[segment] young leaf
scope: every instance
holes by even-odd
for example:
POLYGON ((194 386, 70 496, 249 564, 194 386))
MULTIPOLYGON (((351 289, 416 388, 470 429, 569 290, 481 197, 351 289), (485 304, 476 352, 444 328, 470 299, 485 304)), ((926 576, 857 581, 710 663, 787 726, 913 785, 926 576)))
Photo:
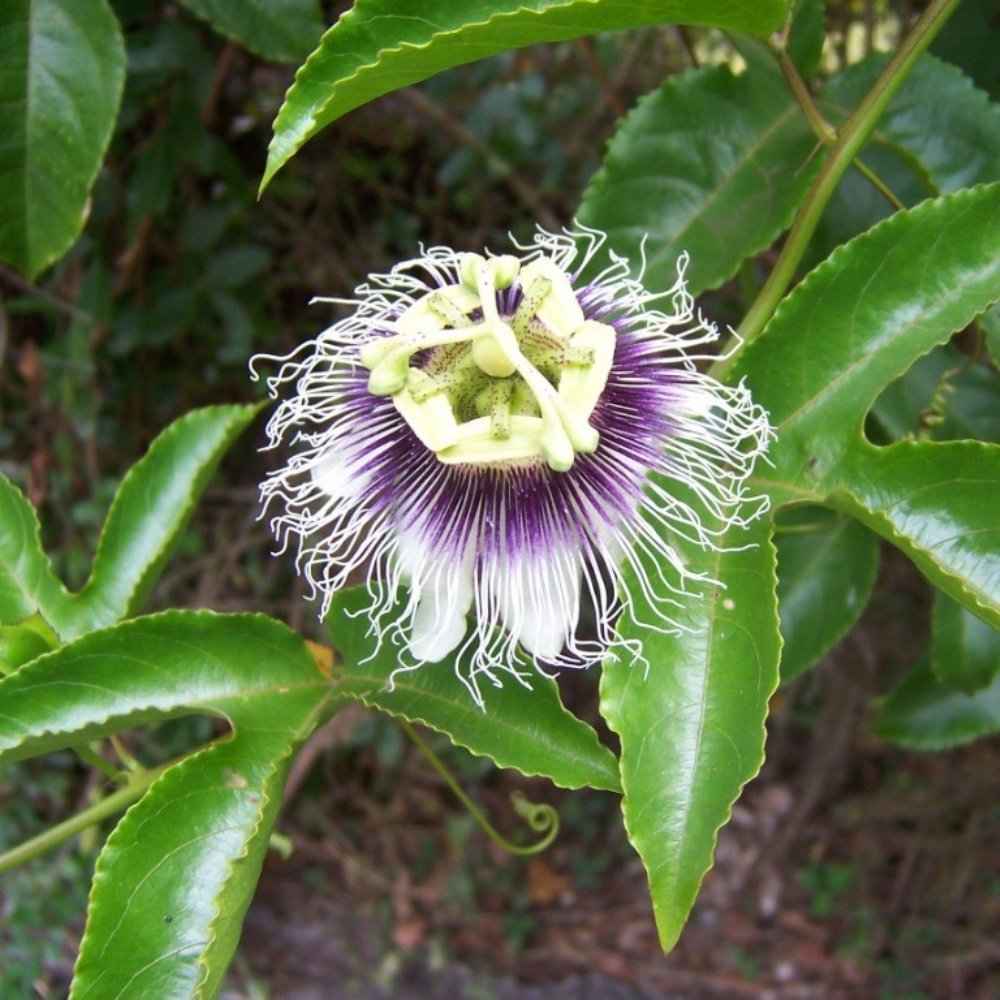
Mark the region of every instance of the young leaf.
POLYGON ((733 275, 743 260, 771 244, 789 223, 800 200, 822 161, 809 155, 816 149, 815 137, 779 73, 763 63, 736 77, 726 66, 708 66, 672 77, 657 91, 645 97, 623 122, 610 144, 605 162, 584 194, 578 220, 609 235, 608 247, 637 261, 644 253, 647 266, 644 279, 653 288, 669 288, 674 284, 676 259, 685 250, 692 255, 687 277, 692 294, 717 286, 733 275))
POLYGON ((390 713, 433 728, 474 753, 491 758, 498 766, 514 768, 527 775, 544 775, 561 787, 578 788, 587 786, 612 791, 620 790, 615 757, 599 742, 595 730, 563 708, 555 681, 542 675, 531 677, 531 691, 512 681, 485 692, 485 710, 479 708, 455 672, 454 657, 391 677, 399 666, 398 652, 388 640, 375 653, 375 639, 367 634, 370 622, 361 614, 371 601, 365 588, 355 588, 337 595, 327 621, 334 645, 344 661, 337 669, 338 691, 390 713))
POLYGON ((734 0, 652 0, 638 5, 627 0, 497 0, 485 6, 480 0, 423 0, 417 16, 392 0, 360 0, 329 30, 299 72, 276 119, 261 189, 306 141, 343 114, 388 92, 419 82, 443 70, 511 49, 536 43, 566 40, 605 31, 665 23, 698 24, 765 35, 779 26, 786 6, 785 0, 761 0, 750 6, 734 0))
POLYGON ((154 440, 145 456, 130 469, 118 489, 103 528, 89 581, 79 595, 72 635, 103 626, 136 613, 176 545, 197 502, 227 450, 261 408, 257 405, 204 407, 179 418, 154 440))
POLYGON ((105 626, 136 613, 181 535, 197 501, 227 449, 258 411, 258 406, 218 406, 194 411, 179 419, 155 439, 146 455, 129 471, 117 491, 102 532, 90 579, 80 594, 70 595, 55 576, 41 546, 38 521, 29 502, 13 485, 0 475, 0 624, 13 624, 38 612, 65 641, 105 626))
POLYGON ((184 714, 205 713, 229 719, 235 733, 166 770, 112 832, 97 863, 85 931, 71 991, 72 1000, 152 997, 191 998, 216 996, 257 881, 288 765, 296 749, 337 706, 328 678, 322 675, 304 643, 283 625, 260 616, 176 611, 133 621, 93 633, 32 662, 0 683, 0 758, 14 760, 74 744, 146 722, 184 714))
POLYGON ((745 377, 756 398, 768 411, 779 436, 768 455, 775 468, 766 475, 777 497, 820 500, 839 484, 839 467, 847 452, 861 443, 860 432, 865 415, 883 389, 936 344, 942 343, 1000 296, 1000 183, 944 196, 892 217, 843 247, 806 277, 778 308, 763 335, 741 353, 730 372, 734 379, 745 377))
POLYGON ((35 510, 25 496, 5 477, 0 474, 0 625, 14 625, 39 612, 56 628, 70 617, 70 596, 53 571, 41 544, 40 527, 35 510))
POLYGON ((932 619, 932 643, 931 664, 934 674, 941 683, 970 695, 989 685, 1000 672, 1000 631, 991 627, 939 591, 935 595, 932 619))
MULTIPOLYGON (((681 635, 666 635, 626 620, 620 626, 626 638, 641 638, 647 666, 629 663, 626 655, 608 661, 602 676, 602 713, 621 740, 620 763, 625 827, 647 870, 661 945, 666 951, 676 942, 712 859, 718 830, 727 822, 742 787, 756 775, 762 763, 768 701, 777 684, 780 643, 775 595, 775 553, 770 541, 771 524, 762 517, 746 532, 731 532, 725 544, 752 547, 721 552, 685 552, 692 568, 705 571, 725 586, 686 601, 677 614, 681 635)), ((637 618, 652 616, 639 608, 637 618)))
POLYGON ((0 132, 4 137, 0 149, 0 257, 32 278, 66 251, 82 228, 88 212, 88 196, 112 132, 124 81, 125 53, 120 28, 106 0, 4 0, 0 9, 0 132))
POLYGON ((924 750, 942 750, 1000 731, 1000 674, 996 675, 989 685, 970 695, 943 684, 935 676, 928 662, 924 658, 886 699, 874 727, 875 734, 883 739, 910 748, 924 750))
POLYGON ((781 679, 786 682, 811 667, 844 636, 865 608, 877 575, 879 553, 876 537, 852 518, 840 516, 828 509, 810 505, 791 509, 779 515, 775 539, 777 551, 778 583, 777 590, 782 639, 781 679))
POLYGON ((267 2, 233 3, 229 0, 182 0, 185 6, 210 23, 215 29, 239 42, 251 51, 271 60, 292 62, 305 58, 323 31, 324 25, 321 8, 317 0, 267 0, 267 2))

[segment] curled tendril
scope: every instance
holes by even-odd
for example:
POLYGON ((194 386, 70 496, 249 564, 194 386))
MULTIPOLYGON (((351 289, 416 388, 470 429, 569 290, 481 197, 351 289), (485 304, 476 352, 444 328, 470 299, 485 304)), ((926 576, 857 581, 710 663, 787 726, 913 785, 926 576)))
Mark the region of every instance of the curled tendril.
POLYGON ((502 849, 515 856, 530 856, 545 850, 554 840, 558 834, 560 823, 557 811, 550 804, 530 802, 522 793, 516 791, 511 794, 512 807, 534 832, 545 834, 539 841, 531 845, 517 845, 506 839, 490 822, 486 816, 464 792, 436 754, 407 721, 398 719, 401 727, 445 782, 483 831, 502 849))

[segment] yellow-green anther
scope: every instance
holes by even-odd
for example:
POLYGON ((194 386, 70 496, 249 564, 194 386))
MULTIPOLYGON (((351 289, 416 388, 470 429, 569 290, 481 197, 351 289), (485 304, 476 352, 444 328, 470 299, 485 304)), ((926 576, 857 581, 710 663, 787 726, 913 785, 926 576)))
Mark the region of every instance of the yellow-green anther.
POLYGON ((563 337, 568 337, 580 327, 585 318, 568 277, 552 259, 542 257, 534 260, 522 268, 520 278, 523 286, 530 289, 539 276, 551 281, 551 286, 534 313, 552 332, 563 337))
POLYGON ((376 339, 362 345, 359 351, 359 357, 362 365, 370 370, 374 369, 381 361, 399 345, 399 338, 390 336, 376 339))
POLYGON ((570 346, 563 349, 560 353, 560 362, 564 365, 579 367, 587 367, 592 366, 595 362, 595 354, 594 350, 583 349, 570 346))
POLYGON ((406 384, 412 350, 404 348, 394 350, 378 362, 371 370, 368 381, 368 388, 371 393, 378 396, 391 396, 403 389, 406 384))
POLYGON ((415 399, 414 392, 422 390, 431 379, 424 372, 414 369, 408 373, 407 386, 392 397, 397 409, 423 444, 430 450, 436 453, 455 444, 458 439, 458 426, 447 399, 439 394, 432 394, 421 401, 415 399))
POLYGON ((460 328, 470 326, 472 322, 462 309, 441 292, 431 294, 427 302, 428 308, 449 326, 453 328, 460 328))
POLYGON ((531 284, 525 291, 511 321, 511 325, 518 337, 524 337, 529 331, 531 322, 552 288, 551 279, 541 276, 534 279, 531 284))

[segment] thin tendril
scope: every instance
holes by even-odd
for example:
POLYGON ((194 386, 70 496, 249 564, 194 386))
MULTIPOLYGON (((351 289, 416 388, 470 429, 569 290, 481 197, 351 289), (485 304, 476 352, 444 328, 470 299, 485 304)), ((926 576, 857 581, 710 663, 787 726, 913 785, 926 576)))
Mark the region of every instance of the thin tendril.
POLYGON ((501 835, 461 788, 440 759, 425 741, 405 719, 398 719, 400 726, 421 752, 480 827, 499 847, 511 854, 519 856, 530 856, 545 850, 554 840, 559 830, 559 819, 557 811, 550 805, 529 802, 520 792, 514 792, 511 797, 513 807, 533 831, 545 834, 536 844, 525 846, 513 844, 501 835))

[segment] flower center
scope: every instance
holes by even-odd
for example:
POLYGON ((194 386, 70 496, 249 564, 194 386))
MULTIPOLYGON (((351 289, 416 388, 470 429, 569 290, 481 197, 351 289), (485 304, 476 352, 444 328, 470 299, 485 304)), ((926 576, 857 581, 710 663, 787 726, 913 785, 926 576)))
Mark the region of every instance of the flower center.
POLYGON ((394 334, 372 340, 361 348, 360 360, 370 371, 368 387, 374 395, 389 396, 422 443, 446 464, 503 465, 543 460, 556 471, 567 471, 578 453, 594 452, 600 436, 588 421, 607 382, 614 353, 615 331, 611 326, 586 319, 565 273, 549 258, 538 258, 524 265, 512 256, 489 258, 469 253, 461 259, 460 282, 429 292, 411 305, 395 323, 394 334))

